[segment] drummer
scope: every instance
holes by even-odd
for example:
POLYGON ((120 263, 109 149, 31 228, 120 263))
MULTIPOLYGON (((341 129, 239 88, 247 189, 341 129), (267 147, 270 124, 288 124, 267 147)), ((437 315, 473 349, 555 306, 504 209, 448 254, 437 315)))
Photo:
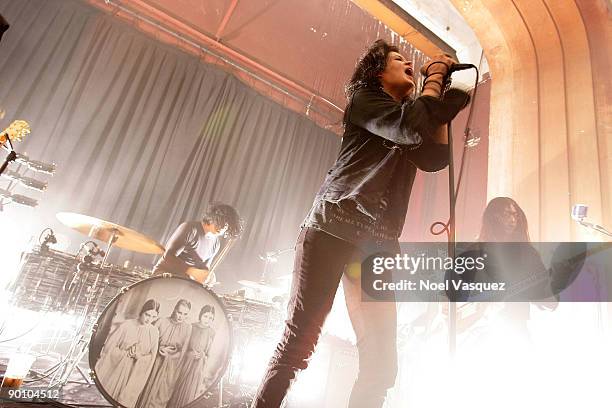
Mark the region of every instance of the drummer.
POLYGON ((180 224, 171 237, 166 246, 166 250, 154 268, 154 274, 170 273, 176 276, 186 276, 201 283, 208 284, 214 281, 214 275, 209 272, 211 261, 218 252, 220 247, 220 237, 224 236, 228 238, 239 236, 242 231, 243 223, 236 209, 229 205, 221 203, 211 203, 200 221, 191 221, 180 224))

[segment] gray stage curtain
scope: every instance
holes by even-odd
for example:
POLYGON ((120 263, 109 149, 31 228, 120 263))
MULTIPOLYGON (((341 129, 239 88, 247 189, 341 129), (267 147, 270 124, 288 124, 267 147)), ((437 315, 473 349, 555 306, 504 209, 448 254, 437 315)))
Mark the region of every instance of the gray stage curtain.
MULTIPOLYGON (((221 280, 256 279, 264 266, 256 254, 293 245, 300 224, 324 175, 336 156, 340 141, 337 136, 318 127, 307 119, 272 102, 217 67, 206 65, 194 57, 166 46, 86 4, 71 0, 0 0, 0 13, 12 24, 0 44, 0 107, 8 112, 0 125, 6 126, 13 119, 26 119, 32 124, 33 134, 15 148, 35 159, 57 163, 58 172, 50 181, 49 189, 40 198, 40 206, 33 210, 6 206, 1 216, 22 217, 24 228, 34 233, 47 226, 72 237, 72 252, 85 238, 69 232, 55 220, 57 211, 74 211, 105 219, 140 231, 163 243, 181 221, 199 218, 207 203, 215 199, 235 205, 247 221, 245 234, 220 268, 221 280)), ((153 257, 136 257, 124 251, 114 258, 117 263, 129 257, 149 266, 153 257)))

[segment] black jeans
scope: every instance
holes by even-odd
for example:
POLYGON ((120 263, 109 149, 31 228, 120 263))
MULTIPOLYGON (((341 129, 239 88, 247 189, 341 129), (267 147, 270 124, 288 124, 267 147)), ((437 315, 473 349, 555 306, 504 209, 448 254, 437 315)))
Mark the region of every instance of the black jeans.
POLYGON ((324 321, 331 309, 337 288, 342 278, 348 311, 356 335, 359 358, 359 372, 351 393, 349 408, 377 408, 383 405, 387 390, 394 385, 397 369, 396 328, 396 313, 395 302, 362 302, 360 274, 344 273, 349 267, 352 272, 360 264, 363 256, 354 245, 314 228, 304 228, 297 241, 290 303, 288 307, 288 316, 283 336, 275 351, 251 408, 276 408, 281 407, 290 386, 299 370, 305 369, 317 343, 324 321))

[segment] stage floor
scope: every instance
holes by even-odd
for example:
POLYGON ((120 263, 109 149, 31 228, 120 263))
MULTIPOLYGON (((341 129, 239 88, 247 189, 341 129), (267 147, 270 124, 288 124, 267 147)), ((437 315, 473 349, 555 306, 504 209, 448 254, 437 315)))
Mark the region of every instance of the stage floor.
MULTIPOLYGON (((14 401, 4 398, 0 399, 0 408, 27 407, 56 406, 60 407, 64 406, 84 408, 86 407, 97 408, 112 408, 113 406, 102 395, 97 388, 95 384, 86 384, 84 379, 76 369, 70 377, 68 382, 62 389, 61 396, 54 404, 54 401, 41 402, 30 402, 26 400, 18 401, 14 401)), ((32 369, 28 378, 36 381, 23 385, 21 389, 26 389, 30 387, 44 388, 50 384, 47 378, 36 380, 37 375, 32 373, 43 373, 53 366, 54 362, 48 359, 38 358, 32 369)), ((207 398, 199 406, 203 408, 209 408, 218 407, 218 394, 215 388, 215 393, 208 393, 207 398)), ((227 388, 224 392, 224 396, 225 402, 222 406, 242 407, 241 403, 237 398, 233 398, 231 394, 232 388, 227 388)), ((3 355, 0 359, 0 380, 6 370, 7 358, 3 355)), ((84 372, 87 372, 83 364, 80 365, 84 372)), ((246 401, 241 402, 246 404, 246 401)))

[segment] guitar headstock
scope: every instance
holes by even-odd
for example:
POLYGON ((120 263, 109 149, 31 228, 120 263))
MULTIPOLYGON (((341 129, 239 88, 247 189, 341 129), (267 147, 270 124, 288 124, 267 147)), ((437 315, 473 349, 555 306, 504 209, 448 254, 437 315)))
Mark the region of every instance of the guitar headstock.
POLYGON ((12 141, 21 141, 25 136, 31 132, 30 126, 27 121, 21 120, 14 120, 0 135, 0 143, 4 143, 8 138, 12 141))

